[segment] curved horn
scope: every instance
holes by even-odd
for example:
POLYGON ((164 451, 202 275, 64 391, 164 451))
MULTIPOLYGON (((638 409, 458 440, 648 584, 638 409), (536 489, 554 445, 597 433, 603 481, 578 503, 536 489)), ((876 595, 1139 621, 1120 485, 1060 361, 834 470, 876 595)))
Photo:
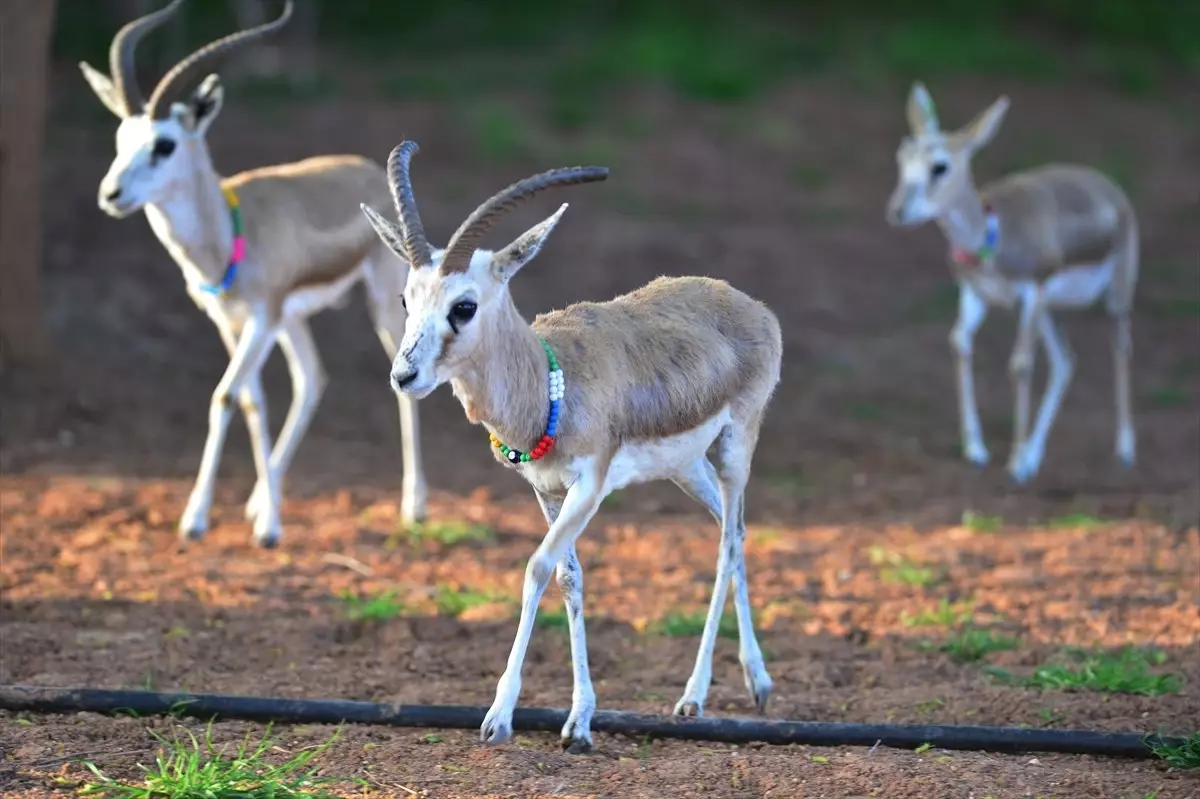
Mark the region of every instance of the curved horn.
POLYGON ((170 102, 163 102, 183 87, 196 70, 198 65, 242 45, 272 33, 287 23, 293 12, 293 0, 286 0, 283 12, 277 19, 259 26, 227 35, 200 48, 179 62, 160 79, 147 104, 147 114, 154 118, 161 118, 166 115, 170 102))
POLYGON ((390 189, 403 232, 404 246, 412 268, 420 268, 428 266, 432 263, 432 252, 426 237, 418 211, 409 173, 411 157, 420 150, 417 142, 405 140, 398 145, 390 153, 387 164, 390 189))
POLYGON ((176 14, 184 0, 173 0, 168 6, 132 21, 123 26, 113 38, 109 51, 110 73, 126 116, 130 116, 141 112, 144 102, 136 77, 135 52, 138 43, 148 33, 161 26, 176 14))
POLYGON ((458 228, 449 241, 440 266, 440 272, 447 273, 466 271, 477 244, 499 217, 512 210, 538 192, 553 187, 603 181, 608 177, 608 169, 604 167, 589 167, 577 166, 551 170, 529 177, 512 184, 494 195, 478 207, 458 228))

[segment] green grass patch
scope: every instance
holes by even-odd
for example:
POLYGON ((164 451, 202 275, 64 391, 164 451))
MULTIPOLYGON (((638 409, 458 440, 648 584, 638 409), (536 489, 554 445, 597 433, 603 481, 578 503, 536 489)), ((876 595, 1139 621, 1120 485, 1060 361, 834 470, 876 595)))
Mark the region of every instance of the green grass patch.
POLYGON ((902 584, 924 588, 939 584, 944 576, 932 567, 919 564, 900 554, 874 545, 868 552, 871 563, 878 568, 881 579, 886 582, 902 584))
POLYGON ((1046 523, 1048 527, 1059 529, 1079 529, 1090 530, 1108 525, 1108 520, 1083 513, 1076 512, 1048 519, 1046 523))
MULTIPOLYGON (((668 637, 698 637, 703 633, 706 617, 706 611, 697 611, 692 613, 672 612, 656 621, 651 625, 650 630, 656 634, 668 637)), ((736 640, 738 636, 736 615, 728 610, 721 617, 718 626, 718 637, 736 640)))
POLYGON ((417 522, 408 527, 403 533, 414 545, 431 541, 446 545, 453 545, 470 541, 480 542, 493 540, 494 532, 486 525, 472 524, 458 519, 436 522, 417 522))
POLYGON ((1151 752, 1158 758, 1166 762, 1168 766, 1180 770, 1191 770, 1200 769, 1200 730, 1184 738, 1181 744, 1174 746, 1168 745, 1160 741, 1152 741, 1148 742, 1151 752))
POLYGON ((1001 516, 982 514, 972 510, 967 510, 963 512, 961 519, 962 526, 974 532, 983 533, 991 533, 999 531, 1003 526, 1004 522, 1001 516))
POLYGON ((347 590, 338 595, 343 604, 343 613, 348 620, 355 621, 385 621, 401 616, 405 612, 406 608, 403 602, 397 598, 398 591, 393 588, 377 594, 357 595, 347 590))
POLYGON ((1001 634, 995 631, 971 626, 966 626, 944 641, 934 647, 939 651, 947 653, 956 661, 963 663, 979 661, 996 652, 1014 650, 1019 646, 1019 640, 1001 634))
POLYGON ((1146 404, 1154 408, 1165 409, 1184 407, 1191 404, 1191 398, 1187 390, 1182 387, 1174 385, 1165 385, 1149 393, 1146 398, 1146 404))
POLYGON ((511 602, 511 598, 503 594, 488 590, 481 590, 461 588, 455 589, 445 585, 439 585, 434 596, 434 602, 440 614, 457 617, 466 611, 476 607, 499 602, 511 602))
POLYGON ((1117 652, 1088 652, 1070 651, 1064 654, 1065 662, 1040 666, 1028 677, 1020 677, 999 669, 991 670, 992 675, 1007 682, 1045 690, 1089 691, 1154 696, 1179 693, 1182 683, 1181 678, 1174 674, 1157 674, 1152 672, 1152 667, 1162 665, 1166 659, 1166 654, 1160 651, 1146 652, 1129 646, 1117 652))
POLYGON ((965 602, 951 603, 943 597, 935 608, 921 611, 914 615, 910 615, 906 612, 902 612, 900 618, 902 624, 907 627, 956 627, 971 621, 973 614, 972 602, 965 602))
POLYGON ((554 629, 566 631, 569 630, 569 618, 565 609, 562 605, 551 608, 539 608, 535 621, 535 626, 540 629, 554 629))
POLYGON ((268 726, 259 742, 252 741, 250 734, 231 752, 213 743, 211 722, 201 742, 188 730, 181 728, 186 735, 180 736, 178 729, 171 741, 151 731, 160 744, 154 766, 143 767, 145 777, 138 783, 127 783, 110 778, 92 761, 83 762, 94 778, 80 787, 79 794, 87 796, 102 796, 114 799, 319 799, 335 795, 324 788, 337 782, 366 786, 365 780, 318 776, 322 768, 314 761, 328 750, 340 735, 340 729, 325 743, 300 749, 282 763, 271 763, 268 758, 277 745, 268 726))
POLYGON ((954 319, 957 312, 959 300, 959 287, 956 281, 946 281, 940 283, 933 289, 912 303, 904 313, 905 320, 911 324, 920 325, 935 322, 951 323, 954 319))

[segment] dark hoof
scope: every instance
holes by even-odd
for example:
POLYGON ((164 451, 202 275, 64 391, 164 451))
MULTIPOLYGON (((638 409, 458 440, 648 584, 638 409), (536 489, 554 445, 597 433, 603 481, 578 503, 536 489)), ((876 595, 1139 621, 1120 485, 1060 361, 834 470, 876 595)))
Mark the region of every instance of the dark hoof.
POLYGON ((184 531, 181 531, 180 538, 181 541, 198 541, 204 538, 205 532, 204 528, 195 528, 184 531))
POLYGON ((686 717, 700 717, 702 714, 702 708, 697 703, 688 701, 680 703, 675 709, 674 715, 686 717))
POLYGON ((585 755, 592 753, 592 743, 588 740, 576 738, 562 738, 560 742, 564 752, 575 755, 585 755))
POLYGON ((269 550, 276 549, 280 542, 280 538, 278 534, 263 536, 254 538, 254 543, 260 548, 269 550))

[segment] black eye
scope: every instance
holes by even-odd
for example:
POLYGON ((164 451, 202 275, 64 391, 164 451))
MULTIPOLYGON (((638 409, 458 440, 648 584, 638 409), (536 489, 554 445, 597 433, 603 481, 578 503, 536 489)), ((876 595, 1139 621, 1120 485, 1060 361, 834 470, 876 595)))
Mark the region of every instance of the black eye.
POLYGON ((406 312, 407 310, 407 306, 406 301, 403 295, 401 295, 400 300, 401 298, 401 303, 402 307, 406 312))
POLYGON ((448 316, 448 320, 455 333, 459 333, 459 325, 464 324, 472 319, 477 310, 477 306, 475 302, 469 301, 460 301, 452 307, 448 316))
POLYGON ((158 159, 169 157, 173 152, 176 146, 175 140, 163 138, 157 138, 154 143, 152 152, 154 157, 158 159))
POLYGON ((948 164, 941 162, 936 162, 931 168, 930 172, 933 179, 941 178, 948 170, 948 164))

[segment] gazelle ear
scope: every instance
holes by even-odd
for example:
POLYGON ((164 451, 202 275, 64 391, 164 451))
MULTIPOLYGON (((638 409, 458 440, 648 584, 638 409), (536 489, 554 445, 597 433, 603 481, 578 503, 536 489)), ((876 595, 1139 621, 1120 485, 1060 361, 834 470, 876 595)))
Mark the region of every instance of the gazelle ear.
POLYGON ((996 135, 1010 105, 1008 96, 1002 95, 983 111, 964 128, 963 135, 968 142, 972 150, 977 150, 989 143, 996 135))
POLYGON ((202 135, 206 133, 208 128, 217 116, 223 106, 224 91, 218 75, 214 73, 207 76, 183 105, 185 109, 183 122, 189 129, 202 135))
POLYGON ((81 61, 79 66, 84 77, 92 90, 108 110, 118 117, 123 119, 126 115, 122 100, 111 79, 85 62, 81 61))
POLYGON ((917 135, 925 133, 937 133, 940 128, 935 105, 930 94, 922 82, 918 81, 913 84, 909 97, 906 110, 907 119, 912 132, 917 135))
POLYGON ((360 207, 380 238, 396 256, 408 264, 409 260, 405 249, 403 233, 397 225, 384 217, 366 204, 360 204, 360 207))
POLYGON ((531 228, 505 247, 493 254, 491 266, 494 277, 501 281, 507 281, 538 254, 550 234, 569 205, 564 202, 554 214, 531 228))

